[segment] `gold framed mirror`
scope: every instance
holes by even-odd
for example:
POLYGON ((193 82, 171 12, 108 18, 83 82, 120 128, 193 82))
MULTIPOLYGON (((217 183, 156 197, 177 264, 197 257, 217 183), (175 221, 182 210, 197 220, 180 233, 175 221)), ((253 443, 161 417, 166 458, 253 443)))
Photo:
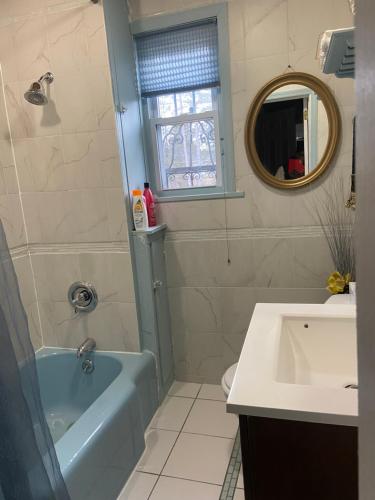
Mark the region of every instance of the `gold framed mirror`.
POLYGON ((284 74, 273 79, 262 87, 254 99, 249 110, 245 127, 245 143, 248 161, 258 176, 267 183, 276 188, 289 189, 301 187, 317 179, 330 165, 336 153, 341 133, 341 122, 339 110, 333 95, 328 87, 321 80, 307 73, 294 72, 284 74))

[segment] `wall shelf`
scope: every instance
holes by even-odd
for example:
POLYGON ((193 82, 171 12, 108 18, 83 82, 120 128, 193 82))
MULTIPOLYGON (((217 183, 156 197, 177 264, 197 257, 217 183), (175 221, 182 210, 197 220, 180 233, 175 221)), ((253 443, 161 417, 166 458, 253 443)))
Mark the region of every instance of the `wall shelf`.
POLYGON ((328 31, 323 34, 320 41, 320 57, 323 73, 328 74, 334 74, 339 78, 354 78, 355 68, 355 52, 354 31, 354 27, 329 31, 328 31))

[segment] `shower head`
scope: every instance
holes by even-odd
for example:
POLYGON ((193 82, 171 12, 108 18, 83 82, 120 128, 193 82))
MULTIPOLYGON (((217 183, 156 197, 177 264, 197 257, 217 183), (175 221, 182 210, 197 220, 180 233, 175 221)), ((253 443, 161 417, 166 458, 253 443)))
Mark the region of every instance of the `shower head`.
POLYGON ((37 81, 32 83, 28 91, 25 92, 24 97, 29 103, 36 105, 47 105, 48 101, 43 84, 45 81, 49 84, 53 82, 54 78, 53 74, 50 72, 48 72, 41 76, 41 78, 37 81))

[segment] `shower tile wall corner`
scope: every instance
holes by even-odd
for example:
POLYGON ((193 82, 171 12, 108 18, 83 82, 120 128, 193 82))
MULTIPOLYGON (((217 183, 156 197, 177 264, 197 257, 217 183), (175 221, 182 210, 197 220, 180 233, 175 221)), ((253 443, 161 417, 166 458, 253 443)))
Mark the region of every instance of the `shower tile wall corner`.
POLYGON ((94 336, 100 349, 139 351, 138 330, 122 181, 116 136, 107 46, 102 5, 76 0, 19 0, 2 2, 0 8, 0 52, 5 98, 0 100, 0 216, 4 223, 9 245, 13 252, 22 247, 24 255, 14 261, 35 347, 43 345, 67 347, 76 347, 87 335, 94 336), (75 315, 67 300, 67 292, 71 283, 81 279, 92 282, 98 289, 99 307, 90 315, 75 315), (55 80, 47 89, 49 105, 40 107, 31 105, 24 100, 23 95, 27 88, 46 71, 54 72, 55 80), (5 104, 9 116, 10 130, 6 119, 5 104))
MULTIPOLYGON (((226 368, 238 359, 254 306, 258 302, 324 302, 328 295, 325 289, 326 277, 334 270, 327 246, 314 214, 314 205, 325 187, 337 176, 342 176, 349 190, 351 168, 352 134, 351 120, 354 114, 354 94, 353 81, 322 74, 316 55, 317 38, 324 30, 354 25, 347 2, 340 0, 230 0, 228 4, 233 123, 234 135, 236 188, 246 193, 243 199, 168 203, 159 205, 159 220, 168 224, 166 250, 176 379, 194 382, 218 383, 226 368), (335 95, 342 116, 343 136, 338 154, 327 174, 309 187, 290 192, 274 189, 261 182, 254 174, 247 161, 244 142, 244 128, 247 111, 258 90, 268 81, 286 70, 288 63, 296 70, 311 73, 327 83, 335 95)), ((186 2, 171 0, 129 0, 132 19, 171 12, 216 3, 222 0, 193 0, 186 2)))

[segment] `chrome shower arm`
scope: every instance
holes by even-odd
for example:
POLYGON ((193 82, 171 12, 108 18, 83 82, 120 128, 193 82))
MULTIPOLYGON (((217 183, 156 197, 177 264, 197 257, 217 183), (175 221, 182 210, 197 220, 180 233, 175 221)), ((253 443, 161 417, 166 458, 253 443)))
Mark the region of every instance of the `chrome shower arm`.
POLYGON ((54 75, 50 72, 47 72, 41 76, 38 81, 39 84, 41 84, 45 81, 49 84, 51 84, 52 83, 54 79, 54 75))

